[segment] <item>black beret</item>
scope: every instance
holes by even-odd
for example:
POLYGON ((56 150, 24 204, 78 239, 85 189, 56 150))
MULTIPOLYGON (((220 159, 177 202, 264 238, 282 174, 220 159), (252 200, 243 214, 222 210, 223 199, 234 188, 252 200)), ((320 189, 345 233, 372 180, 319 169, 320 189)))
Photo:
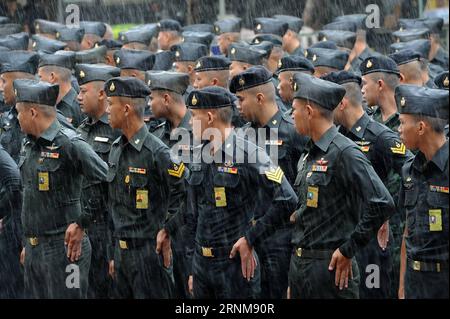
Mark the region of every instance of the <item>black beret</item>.
POLYGON ((10 22, 8 21, 10 21, 8 17, 2 16, 0 16, 0 24, 6 24, 10 22))
POLYGON ((346 48, 351 49, 353 48, 356 41, 356 34, 357 33, 348 31, 328 30, 323 30, 319 32, 319 40, 321 41, 325 41, 330 40, 336 43, 337 46, 346 48))
POLYGON ((187 31, 198 32, 206 32, 213 33, 215 32, 214 27, 213 25, 209 24, 194 24, 192 25, 184 26, 182 29, 183 32, 187 31))
POLYGON ((151 43, 152 39, 153 38, 157 36, 157 32, 158 30, 156 24, 151 28, 149 27, 132 29, 127 31, 121 32, 119 34, 119 39, 123 44, 127 44, 133 42, 144 43, 142 44, 148 45, 151 43))
POLYGON ((265 54, 264 58, 269 59, 270 56, 274 47, 273 43, 267 41, 263 41, 262 43, 256 44, 251 45, 252 48, 256 50, 264 51, 265 53, 265 54))
POLYGON ((80 51, 76 52, 76 63, 87 63, 92 64, 101 63, 105 63, 105 58, 107 54, 107 48, 104 46, 101 46, 87 50, 80 51))
POLYGON ((368 46, 378 53, 383 54, 390 54, 390 46, 395 40, 391 30, 384 28, 371 28, 366 30, 366 39, 368 46))
POLYGON ((62 41, 63 42, 67 42, 71 41, 81 43, 83 39, 85 33, 84 29, 80 28, 73 28, 63 27, 65 28, 60 28, 56 33, 56 40, 62 41))
POLYGON ((296 73, 294 76, 294 81, 293 86, 295 99, 303 99, 311 101, 328 110, 334 110, 342 100, 346 93, 346 91, 344 87, 338 84, 320 79, 308 74, 302 73, 296 73))
POLYGON ((155 55, 155 63, 153 67, 154 72, 155 71, 167 71, 173 68, 173 64, 175 61, 175 53, 171 51, 160 51, 162 52, 157 52, 155 55))
POLYGON ((105 24, 101 22, 91 21, 82 21, 79 26, 85 30, 85 34, 93 34, 98 36, 102 38, 105 34, 107 29, 105 24))
POLYGON ((420 61, 421 57, 419 53, 409 49, 405 49, 389 55, 390 58, 395 61, 398 66, 412 62, 416 61, 420 61))
POLYGON ((104 39, 96 43, 94 47, 97 48, 100 46, 104 46, 109 50, 118 50, 122 48, 123 45, 124 44, 119 41, 111 39, 104 39))
POLYGON ((207 32, 188 31, 184 31, 182 34, 183 38, 183 42, 188 43, 197 43, 202 44, 208 47, 210 46, 214 38, 215 37, 213 33, 207 32))
POLYGON ((68 55, 56 54, 51 54, 41 53, 40 56, 39 69, 40 67, 49 66, 55 66, 65 68, 71 70, 73 69, 75 62, 75 54, 68 55))
POLYGON ((77 64, 75 67, 75 75, 80 86, 90 82, 101 81, 105 82, 110 79, 116 77, 120 77, 120 69, 109 65, 101 64, 77 64))
POLYGON ((279 62, 278 67, 277 74, 287 71, 306 71, 311 73, 312 75, 314 72, 314 65, 307 58, 300 56, 287 56, 282 58, 279 62))
POLYGON ((430 40, 426 39, 418 39, 420 40, 415 40, 407 42, 405 42, 395 43, 390 46, 392 52, 394 53, 402 50, 409 49, 418 52, 421 56, 422 58, 427 59, 428 59, 430 50, 431 48, 431 44, 430 40))
POLYGON ((438 89, 433 89, 425 87, 412 85, 400 85, 396 87, 395 93, 395 97, 397 105, 401 114, 408 114, 425 116, 449 120, 449 91, 438 89))
POLYGON ((159 31, 174 31, 181 32, 182 26, 181 28, 181 24, 177 21, 172 19, 162 19, 157 25, 159 29, 159 31))
POLYGON ((441 33, 443 27, 444 21, 442 18, 424 18, 422 19, 399 19, 399 24, 400 30, 417 29, 427 28, 429 29, 431 33, 437 34, 441 33))
POLYGON ((66 42, 62 42, 57 40, 50 39, 46 37, 38 35, 33 35, 32 38, 32 49, 35 51, 42 51, 48 53, 53 53, 60 50, 64 50, 67 46, 66 42))
POLYGON ((174 92, 182 96, 186 91, 190 83, 189 75, 181 73, 175 72, 157 71, 147 71, 145 75, 145 81, 151 90, 166 90, 174 92))
POLYGON ((327 49, 338 50, 338 47, 335 42, 327 40, 328 41, 320 41, 310 46, 310 48, 323 48, 327 49))
POLYGON ((203 57, 198 60, 195 69, 196 72, 217 71, 229 70, 229 65, 230 67, 231 62, 228 58, 221 56, 206 56, 208 57, 203 57))
POLYGON ((450 85, 449 76, 449 71, 445 71, 440 73, 435 77, 434 81, 436 85, 439 89, 442 89, 449 90, 449 83, 450 85))
POLYGON ((348 83, 357 83, 360 87, 362 83, 362 78, 356 74, 355 73, 343 70, 344 71, 331 72, 327 74, 322 76, 321 79, 335 83, 340 85, 348 83))
POLYGON ((140 80, 135 77, 116 77, 108 80, 105 84, 105 91, 108 97, 117 96, 121 97, 140 98, 146 98, 150 94, 150 90, 148 86, 144 82, 140 80))
POLYGON ((10 51, 10 49, 6 47, 0 46, 0 51, 10 51))
POLYGON ((44 105, 52 107, 55 107, 57 100, 59 92, 59 85, 35 80, 23 79, 18 79, 13 81, 14 92, 16 96, 16 103, 22 103, 20 102, 31 103, 35 103, 40 105, 44 105))
POLYGON ((258 65, 262 64, 262 59, 266 56, 267 52, 253 48, 249 46, 245 46, 237 43, 234 43, 229 46, 228 58, 229 57, 231 61, 243 62, 252 65, 258 65))
POLYGON ((395 38, 396 36, 397 42, 406 42, 415 40, 420 39, 428 39, 430 34, 430 33, 429 29, 421 28, 423 29, 410 29, 399 31, 394 32, 392 33, 395 38))
POLYGON ((272 43, 275 46, 282 46, 282 38, 279 36, 272 34, 261 34, 255 36, 252 41, 252 44, 259 44, 265 41, 268 42, 272 43))
POLYGON ((141 50, 136 50, 122 49, 114 52, 114 59, 116 63, 116 66, 122 69, 134 69, 142 71, 147 71, 152 69, 154 65, 155 61, 155 55, 149 51, 141 50))
POLYGON ((274 34, 283 37, 287 31, 289 27, 288 23, 277 19, 271 18, 256 18, 254 21, 254 32, 257 34, 274 34))
POLYGON ((3 38, 0 38, 0 46, 6 47, 12 50, 28 50, 29 38, 28 34, 23 32, 24 33, 21 33, 9 35, 3 38))
POLYGON ((254 66, 235 76, 231 80, 229 86, 230 91, 233 93, 239 92, 245 90, 265 84, 270 83, 272 80, 273 74, 263 66, 254 66))
POLYGON ((439 17, 434 17, 436 18, 424 18, 423 21, 426 26, 427 26, 431 33, 436 34, 440 34, 443 28, 444 23, 444 19, 439 17))
POLYGON ((50 21, 42 19, 36 19, 34 22, 35 27, 36 28, 34 29, 40 33, 51 34, 56 34, 57 30, 64 27, 64 25, 53 21, 50 21))
POLYGON ((217 34, 230 33, 240 33, 241 29, 241 27, 242 19, 238 18, 229 18, 227 19, 219 20, 214 23, 214 29, 217 34))
POLYGON ((235 98, 229 91, 224 88, 216 86, 212 86, 210 87, 206 87, 200 90, 192 90, 187 99, 187 106, 191 109, 215 109, 233 106, 234 104, 235 98))
POLYGON ((31 74, 35 74, 37 70, 39 61, 39 56, 36 52, 18 51, 7 51, 2 53, 0 60, 1 64, 0 69, 0 73, 13 72, 22 72, 31 74))
POLYGON ((23 31, 23 27, 21 25, 17 24, 0 24, 0 37, 1 37, 13 34, 19 33, 23 31))
POLYGON ((207 46, 197 43, 180 43, 182 44, 178 44, 171 47, 171 51, 175 52, 175 61, 196 61, 200 58, 208 55, 208 50, 207 46))
POLYGON ((322 30, 330 30, 343 31, 356 32, 358 29, 358 25, 356 22, 352 21, 334 21, 336 22, 332 22, 323 26, 322 30))
POLYGON ((307 58, 313 63, 314 67, 328 67, 333 68, 337 70, 343 70, 348 62, 349 57, 349 53, 344 51, 338 50, 334 50, 318 48, 308 48, 307 51, 307 58))
POLYGON ((288 23, 288 27, 290 30, 295 32, 298 33, 300 32, 304 24, 304 21, 298 17, 286 15, 274 15, 273 18, 288 23))
POLYGON ((366 58, 360 65, 361 74, 364 75, 377 72, 393 74, 400 76, 400 73, 397 65, 395 61, 388 57, 379 55, 381 56, 374 56, 366 58))

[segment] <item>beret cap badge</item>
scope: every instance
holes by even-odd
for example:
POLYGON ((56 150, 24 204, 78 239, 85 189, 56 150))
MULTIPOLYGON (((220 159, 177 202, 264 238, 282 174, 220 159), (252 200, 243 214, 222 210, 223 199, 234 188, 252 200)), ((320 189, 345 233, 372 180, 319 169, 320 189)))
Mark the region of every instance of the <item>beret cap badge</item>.
POLYGON ((192 98, 191 103, 193 106, 197 105, 198 101, 196 96, 194 95, 192 98))
POLYGON ((113 92, 114 92, 116 88, 115 87, 114 83, 112 82, 109 88, 110 91, 113 92))

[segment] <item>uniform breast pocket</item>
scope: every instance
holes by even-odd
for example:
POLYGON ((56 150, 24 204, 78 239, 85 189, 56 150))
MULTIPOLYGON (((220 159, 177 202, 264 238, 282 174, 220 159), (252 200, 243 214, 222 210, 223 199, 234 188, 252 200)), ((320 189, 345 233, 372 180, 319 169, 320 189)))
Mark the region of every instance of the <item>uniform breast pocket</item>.
POLYGON ((240 208, 243 204, 243 199, 245 196, 239 188, 240 176, 237 174, 219 173, 214 176, 214 193, 213 204, 217 207, 240 208))
POLYGON ((444 230, 448 231, 448 222, 449 200, 449 195, 445 193, 434 192, 430 192, 427 194, 428 212, 423 221, 425 225, 429 227, 429 232, 440 232, 444 230))
POLYGON ((110 152, 111 148, 111 144, 106 142, 94 142, 92 146, 93 149, 97 154, 102 155, 107 154, 110 152))
POLYGON ((67 180, 67 176, 62 172, 61 167, 61 161, 56 159, 45 159, 38 167, 38 187, 39 191, 55 191, 59 190, 63 188, 65 184, 65 180, 67 180))
POLYGON ((405 191, 404 204, 405 207, 413 207, 416 205, 418 197, 418 190, 416 187, 412 187, 414 188, 405 191))
POLYGON ((186 180, 187 180, 188 184, 192 186, 198 186, 202 183, 204 175, 202 169, 203 168, 199 165, 191 165, 190 169, 188 170, 190 171, 189 175, 186 180))
POLYGON ((321 201, 326 199, 324 196, 330 184, 332 179, 332 175, 327 173, 312 173, 311 176, 307 177, 307 207, 318 208, 321 201))

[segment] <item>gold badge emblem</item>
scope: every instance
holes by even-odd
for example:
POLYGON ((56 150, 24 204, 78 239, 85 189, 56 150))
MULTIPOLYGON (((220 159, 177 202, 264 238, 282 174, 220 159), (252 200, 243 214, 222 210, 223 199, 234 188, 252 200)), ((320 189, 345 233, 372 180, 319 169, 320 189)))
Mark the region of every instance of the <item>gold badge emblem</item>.
POLYGON ((324 36, 322 40, 323 41, 327 41, 327 37, 324 36))
POLYGON ((14 92, 17 97, 18 94, 17 89, 15 89, 14 92))
POLYGON ((125 36, 123 35, 121 35, 121 40, 124 41, 125 40, 125 36))
POLYGON ((449 80, 448 75, 443 82, 444 86, 448 87, 449 85, 449 80))
POLYGON ((235 55, 234 54, 236 53, 236 49, 234 48, 231 49, 231 54, 235 55))
POLYGON ((198 101, 196 97, 196 96, 195 94, 192 98, 191 103, 193 106, 197 105, 198 101))
POLYGON ((111 83, 110 87, 109 88, 110 92, 114 92, 116 88, 115 87, 114 83, 111 83))
POLYGON ((314 55, 312 59, 314 62, 317 60, 317 55, 314 55))
POLYGON ((255 44, 259 44, 260 43, 259 39, 255 39, 254 42, 255 44))
POLYGON ((201 66, 201 61, 198 61, 196 65, 197 70, 199 68, 201 68, 202 64, 201 66))
POLYGON ((278 63, 278 68, 281 68, 282 66, 282 62, 280 59, 278 63))
POLYGON ((116 60, 116 64, 120 64, 120 57, 117 57, 116 60))
POLYGON ((261 30, 262 29, 262 25, 260 24, 259 23, 256 27, 256 30, 261 30))
POLYGON ((298 87, 299 88, 296 82, 295 84, 294 82, 293 89, 295 92, 298 91, 298 87))
POLYGON ((180 57, 180 52, 178 51, 176 51, 175 55, 176 57, 180 57))
POLYGON ((37 45, 36 41, 35 40, 32 44, 32 46, 34 49, 37 45))
POLYGON ((239 81, 239 85, 242 86, 246 85, 245 84, 245 81, 242 77, 239 81))
POLYGON ((366 65, 366 66, 368 69, 372 67, 373 65, 372 61, 370 60, 369 59, 366 65))
POLYGON ((308 55, 308 52, 306 51, 305 50, 304 55, 307 59, 308 55))
POLYGON ((56 32, 56 35, 55 35, 57 39, 60 38, 60 33, 58 32, 56 32))
POLYGON ((84 78, 86 76, 84 71, 82 69, 79 74, 80 78, 84 78))
POLYGON ((402 97, 401 101, 400 102, 400 103, 402 107, 406 105, 406 101, 405 97, 402 97))
POLYGON ((99 43, 95 43, 94 47, 97 48, 99 47, 99 43))
POLYGON ((148 80, 148 84, 147 82, 148 86, 151 86, 152 81, 150 80, 148 80))
POLYGON ((218 33, 220 32, 220 28, 217 26, 215 26, 215 30, 217 34, 218 33))

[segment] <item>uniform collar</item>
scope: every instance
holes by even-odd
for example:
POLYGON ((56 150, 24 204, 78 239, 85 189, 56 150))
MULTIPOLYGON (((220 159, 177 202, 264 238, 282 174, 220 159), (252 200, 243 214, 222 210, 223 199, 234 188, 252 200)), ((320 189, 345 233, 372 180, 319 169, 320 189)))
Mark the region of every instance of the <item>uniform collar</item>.
POLYGON ((334 139, 338 133, 337 127, 333 125, 329 130, 325 132, 317 142, 312 142, 312 139, 311 142, 316 146, 324 152, 326 152, 328 149, 331 143, 334 139))
POLYGON ((74 100, 75 100, 77 95, 75 90, 72 87, 68 92, 62 99, 59 104, 60 104, 64 103, 68 105, 72 105, 74 100))
POLYGON ((43 132, 39 138, 40 141, 41 139, 49 142, 53 142, 57 134, 60 130, 61 129, 61 125, 59 124, 58 120, 55 119, 52 123, 47 129, 47 130, 43 132))
POLYGON ((279 109, 277 112, 269 121, 265 126, 265 127, 270 128, 279 128, 280 124, 282 120, 283 115, 281 111, 279 109))
MULTIPOLYGON (((140 130, 129 140, 129 144, 131 145, 139 152, 141 151, 144 143, 147 137, 148 132, 147 129, 146 125, 144 124, 140 130)), ((121 137, 124 138, 124 136, 121 137)))
MULTIPOLYGON (((398 112, 396 112, 387 119, 387 120, 382 123, 383 124, 389 127, 389 123, 394 121, 397 120, 398 120, 400 113, 398 112)), ((375 115, 379 116, 380 120, 382 120, 382 116, 381 107, 377 106, 379 107, 375 110, 374 115, 375 115)))
POLYGON ((363 116, 359 119, 351 129, 350 132, 360 139, 361 139, 364 137, 364 133, 366 129, 368 124, 370 121, 370 117, 364 112, 363 116))
POLYGON ((232 160, 235 154, 234 150, 235 148, 234 146, 236 142, 236 138, 237 136, 234 130, 231 130, 231 133, 223 143, 217 153, 219 152, 223 152, 225 155, 225 160, 229 159, 231 158, 232 160))
MULTIPOLYGON (((449 141, 447 140, 445 144, 438 150, 431 160, 430 163, 432 162, 437 167, 443 172, 444 172, 449 158, 449 141)), ((421 152, 419 152, 414 160, 413 165, 418 171, 422 172, 424 167, 428 165, 425 158, 424 154, 421 152)))
POLYGON ((93 118, 89 117, 86 121, 86 124, 90 126, 95 125, 97 122, 101 122, 107 125, 109 125, 108 115, 109 114, 105 112, 98 120, 94 122, 93 118))
POLYGON ((190 111, 188 110, 187 110, 185 115, 179 125, 179 128, 182 128, 191 131, 192 129, 191 124, 190 126, 190 121, 192 116, 190 111))

